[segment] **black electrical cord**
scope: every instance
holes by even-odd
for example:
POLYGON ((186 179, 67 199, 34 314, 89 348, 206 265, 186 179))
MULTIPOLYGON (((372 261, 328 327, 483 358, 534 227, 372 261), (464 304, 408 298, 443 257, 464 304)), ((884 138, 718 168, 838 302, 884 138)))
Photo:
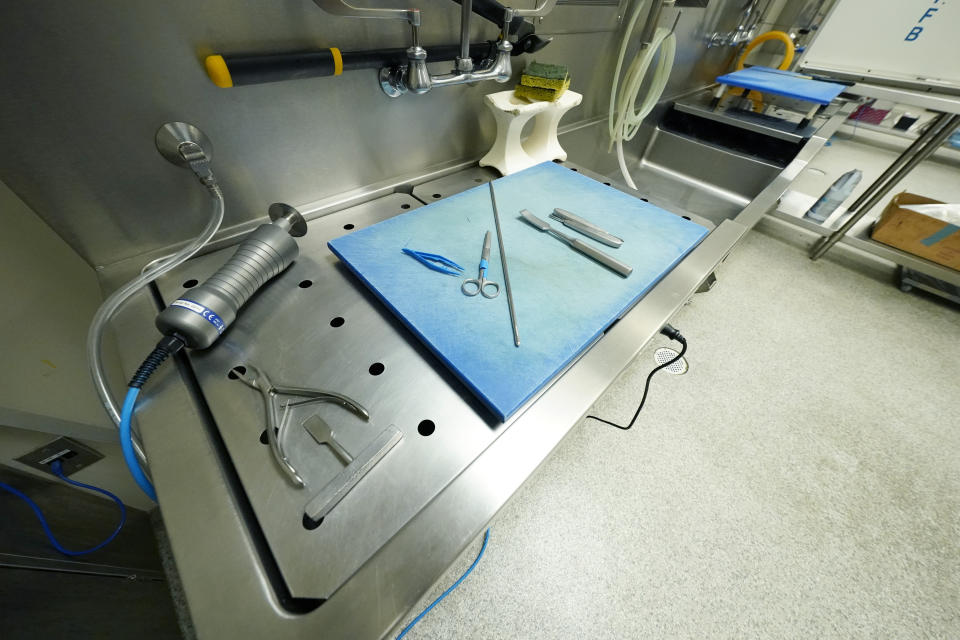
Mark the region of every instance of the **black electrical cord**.
POLYGON ((675 341, 679 342, 682 346, 680 351, 675 357, 651 370, 646 379, 643 393, 638 407, 632 419, 628 425, 624 426, 602 418, 592 415, 585 416, 589 419, 593 419, 621 430, 628 430, 633 427, 645 403, 649 389, 650 383, 654 374, 663 369, 668 367, 681 359, 684 355, 687 349, 687 342, 677 329, 668 324, 660 330, 660 333, 675 341))

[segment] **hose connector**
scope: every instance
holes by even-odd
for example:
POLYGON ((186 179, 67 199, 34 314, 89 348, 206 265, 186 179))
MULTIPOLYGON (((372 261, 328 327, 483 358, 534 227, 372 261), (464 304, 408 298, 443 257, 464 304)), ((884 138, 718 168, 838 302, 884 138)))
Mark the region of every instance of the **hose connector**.
POLYGON ((145 359, 129 382, 128 387, 137 388, 141 388, 146 381, 167 358, 181 350, 185 345, 184 340, 178 336, 174 335, 172 336, 164 336, 158 343, 149 356, 145 359))
POLYGON ((158 130, 154 139, 158 150, 167 160, 176 165, 190 169, 196 176, 202 184, 212 191, 217 184, 210 165, 212 157, 212 145, 204 133, 192 124, 180 122, 172 122, 164 124, 158 130))
POLYGON ((178 148, 180 155, 202 184, 208 188, 216 186, 217 182, 210 166, 209 158, 206 155, 200 145, 195 142, 189 141, 180 144, 178 148))

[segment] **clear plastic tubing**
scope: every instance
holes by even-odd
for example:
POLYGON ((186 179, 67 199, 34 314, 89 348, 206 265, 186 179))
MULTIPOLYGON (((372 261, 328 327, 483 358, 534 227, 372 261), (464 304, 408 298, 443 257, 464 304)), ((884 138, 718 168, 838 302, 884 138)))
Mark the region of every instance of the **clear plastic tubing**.
MULTIPOLYGON (((121 416, 117 404, 108 388, 102 360, 102 342, 105 329, 115 313, 132 295, 157 278, 176 267, 199 251, 213 236, 218 230, 223 220, 225 206, 222 192, 216 183, 206 185, 212 199, 212 212, 209 222, 202 232, 194 241, 177 253, 146 269, 141 275, 119 288, 104 301, 97 311, 92 321, 87 338, 87 356, 94 385, 104 407, 114 424, 119 427, 121 416)), ((134 448, 139 459, 145 463, 145 456, 139 441, 135 436, 133 440, 134 448)))
POLYGON ((649 47, 643 49, 630 65, 623 80, 623 87, 619 94, 621 72, 631 36, 644 4, 642 0, 638 0, 636 4, 622 41, 612 84, 608 115, 608 129, 611 141, 610 148, 616 146, 619 167, 626 183, 632 188, 637 188, 628 172, 623 153, 623 141, 630 141, 639 130, 643 120, 652 110, 663 93, 672 70, 676 49, 676 39, 671 29, 658 28, 649 47), (660 54, 656 68, 647 93, 638 110, 635 104, 649 68, 659 50, 660 54))

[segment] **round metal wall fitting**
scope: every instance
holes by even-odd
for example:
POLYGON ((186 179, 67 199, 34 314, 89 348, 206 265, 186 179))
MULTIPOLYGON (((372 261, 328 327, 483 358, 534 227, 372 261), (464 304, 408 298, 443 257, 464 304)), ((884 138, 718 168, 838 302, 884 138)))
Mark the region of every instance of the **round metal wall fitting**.
POLYGON ((406 88, 402 81, 402 73, 401 69, 393 69, 385 67, 379 70, 379 81, 382 91, 389 97, 396 98, 406 93, 406 88))
MULTIPOLYGON (((657 349, 654 355, 655 362, 658 366, 666 363, 675 358, 680 353, 670 348, 663 347, 657 349)), ((685 358, 681 358, 663 370, 678 376, 684 374, 688 371, 688 364, 685 358)))
POLYGON ((293 207, 284 203, 274 203, 269 206, 268 214, 271 220, 275 221, 281 218, 286 219, 290 225, 289 230, 289 234, 294 237, 303 237, 307 232, 307 223, 299 212, 293 207))
POLYGON ((173 164, 183 167, 190 167, 180 152, 180 147, 183 143, 192 142, 198 145, 203 151, 208 161, 212 159, 212 144, 205 134, 192 124, 181 122, 171 122, 163 125, 156 131, 155 140, 156 146, 161 155, 173 164))

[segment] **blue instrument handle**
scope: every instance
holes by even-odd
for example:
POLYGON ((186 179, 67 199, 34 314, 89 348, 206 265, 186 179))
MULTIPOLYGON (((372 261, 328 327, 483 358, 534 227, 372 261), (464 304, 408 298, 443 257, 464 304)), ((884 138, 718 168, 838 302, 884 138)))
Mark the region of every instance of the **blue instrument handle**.
POLYGON ((499 283, 485 279, 485 273, 489 265, 489 258, 491 246, 491 233, 487 230, 484 240, 479 267, 479 274, 477 278, 469 279, 465 280, 461 286, 461 292, 470 297, 480 294, 487 299, 492 299, 498 296, 500 292, 500 287, 499 283))
POLYGON ((406 248, 402 248, 402 252, 412 257, 427 267, 433 270, 450 275, 459 275, 458 273, 449 269, 434 264, 434 262, 449 266, 462 271, 463 267, 448 259, 443 256, 436 254, 417 251, 406 248))

